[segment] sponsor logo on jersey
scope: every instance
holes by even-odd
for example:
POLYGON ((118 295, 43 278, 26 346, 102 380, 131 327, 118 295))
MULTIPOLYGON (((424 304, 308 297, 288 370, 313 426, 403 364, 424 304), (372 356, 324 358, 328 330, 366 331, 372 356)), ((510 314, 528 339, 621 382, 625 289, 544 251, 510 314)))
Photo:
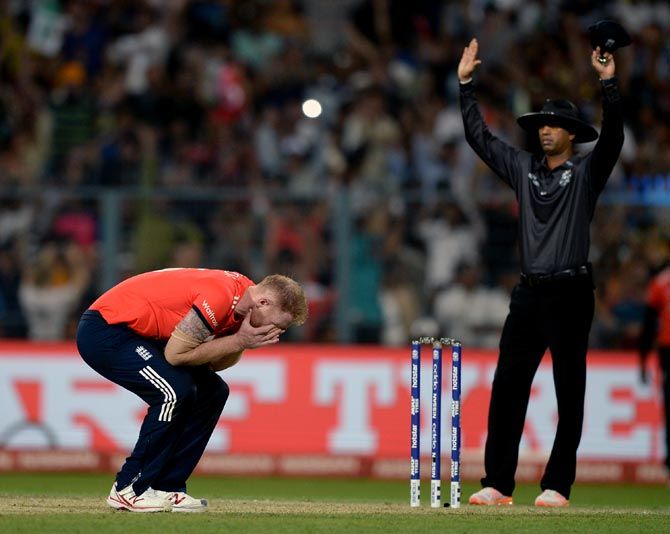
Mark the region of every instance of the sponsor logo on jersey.
POLYGON ((215 327, 219 325, 214 312, 207 301, 208 300, 203 300, 203 307, 205 311, 205 312, 210 319, 212 323, 215 327))

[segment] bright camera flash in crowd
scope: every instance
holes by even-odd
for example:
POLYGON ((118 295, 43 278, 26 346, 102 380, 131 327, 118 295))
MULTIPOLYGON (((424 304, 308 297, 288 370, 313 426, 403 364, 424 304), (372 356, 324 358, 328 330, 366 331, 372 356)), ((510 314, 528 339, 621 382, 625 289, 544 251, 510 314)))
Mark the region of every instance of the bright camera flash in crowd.
POLYGON ((321 115, 322 110, 322 106, 317 100, 313 99, 309 99, 304 101, 302 105, 302 110, 305 116, 309 118, 316 118, 321 115))

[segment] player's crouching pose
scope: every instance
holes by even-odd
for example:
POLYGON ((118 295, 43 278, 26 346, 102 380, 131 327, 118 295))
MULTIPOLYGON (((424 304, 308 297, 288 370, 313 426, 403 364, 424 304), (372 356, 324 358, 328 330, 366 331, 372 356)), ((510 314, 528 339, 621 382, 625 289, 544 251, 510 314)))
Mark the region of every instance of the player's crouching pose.
POLYGON ((239 361, 244 350, 276 343, 289 326, 303 324, 307 315, 307 305, 303 289, 296 281, 281 275, 270 275, 256 285, 244 275, 231 271, 202 269, 168 269, 137 275, 122 282, 99 297, 82 316, 77 333, 77 347, 84 361, 101 375, 141 397, 149 406, 133 451, 117 475, 107 501, 112 508, 140 512, 172 511, 177 512, 201 512, 207 510, 207 500, 193 498, 186 493, 186 482, 198 463, 228 398, 229 388, 216 372, 228 368, 239 361))

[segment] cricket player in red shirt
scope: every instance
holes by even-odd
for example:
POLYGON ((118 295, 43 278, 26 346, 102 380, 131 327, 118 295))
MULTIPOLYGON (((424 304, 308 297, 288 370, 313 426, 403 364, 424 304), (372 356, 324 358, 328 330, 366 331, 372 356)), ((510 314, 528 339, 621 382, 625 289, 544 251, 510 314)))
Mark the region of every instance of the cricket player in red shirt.
POLYGON ((303 324, 308 313, 303 288, 292 279, 281 275, 270 275, 257 284, 238 272, 206 269, 167 269, 137 275, 118 284, 99 297, 82 316, 77 333, 77 347, 84 361, 98 373, 142 398, 149 406, 133 451, 117 475, 107 501, 112 508, 141 512, 169 511, 178 512, 201 512, 207 510, 207 499, 195 499, 186 493, 186 482, 198 463, 228 398, 229 388, 216 372, 237 364, 244 350, 275 344, 289 326, 303 324))
POLYGON ((652 278, 648 290, 645 315, 639 341, 640 369, 641 381, 647 383, 647 360, 652 348, 656 345, 661 373, 664 407, 665 439, 666 452, 665 465, 669 475, 670 473, 670 267, 669 265, 652 278))

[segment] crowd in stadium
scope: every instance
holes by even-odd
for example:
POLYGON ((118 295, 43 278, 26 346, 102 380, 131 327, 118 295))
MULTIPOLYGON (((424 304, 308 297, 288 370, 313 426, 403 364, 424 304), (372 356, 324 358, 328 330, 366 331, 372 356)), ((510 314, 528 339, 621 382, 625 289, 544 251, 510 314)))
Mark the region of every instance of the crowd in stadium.
POLYGON ((591 342, 593 347, 632 348, 639 333, 648 278, 668 260, 670 185, 670 6, 666 1, 478 0, 456 2, 387 0, 1 0, 0 9, 0 329, 4 338, 71 339, 78 316, 99 292, 102 226, 96 192, 119 188, 169 192, 143 204, 123 207, 123 246, 118 259, 124 275, 163 267, 200 266, 239 270, 258 279, 272 271, 292 275, 307 287, 312 316, 298 338, 307 341, 337 341, 334 318, 339 290, 334 270, 338 252, 333 239, 335 191, 349 191, 352 232, 347 300, 354 341, 400 344, 427 322, 472 346, 495 347, 506 314, 509 292, 519 276, 516 248, 516 206, 512 192, 484 166, 464 142, 455 69, 465 44, 476 35, 483 64, 475 80, 486 121, 500 137, 518 146, 535 147, 514 121, 519 114, 539 109, 545 98, 567 97, 578 104, 586 120, 599 127, 599 89, 588 61, 588 25, 605 17, 621 21, 633 38, 633 45, 616 52, 617 71, 625 101, 626 139, 621 158, 594 218, 591 251, 597 274, 597 307, 591 342), (304 115, 301 104, 311 97, 321 104, 322 113, 314 119, 304 115), (191 203, 180 198, 183 190, 203 194, 191 203))

